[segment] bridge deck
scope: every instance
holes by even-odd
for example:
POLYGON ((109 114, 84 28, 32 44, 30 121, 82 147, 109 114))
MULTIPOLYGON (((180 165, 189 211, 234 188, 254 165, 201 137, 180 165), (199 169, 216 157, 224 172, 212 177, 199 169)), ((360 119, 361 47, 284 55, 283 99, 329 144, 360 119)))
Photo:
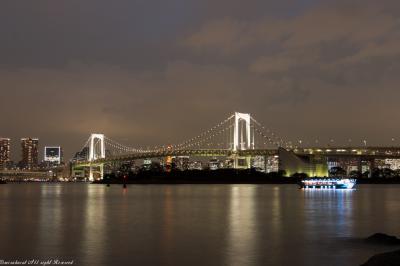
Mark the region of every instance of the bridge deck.
MULTIPOLYGON (((182 156, 215 157, 244 156, 273 156, 279 154, 279 149, 258 149, 244 150, 233 152, 235 151, 224 149, 203 149, 197 150, 169 150, 154 152, 147 152, 128 154, 108 157, 103 159, 99 159, 91 162, 85 161, 78 162, 75 164, 81 166, 106 163, 110 162, 125 161, 150 158, 161 158, 171 156, 182 156)), ((296 155, 335 157, 355 157, 378 158, 400 158, 400 147, 323 147, 325 148, 317 147, 310 148, 297 148, 292 150, 296 155)))

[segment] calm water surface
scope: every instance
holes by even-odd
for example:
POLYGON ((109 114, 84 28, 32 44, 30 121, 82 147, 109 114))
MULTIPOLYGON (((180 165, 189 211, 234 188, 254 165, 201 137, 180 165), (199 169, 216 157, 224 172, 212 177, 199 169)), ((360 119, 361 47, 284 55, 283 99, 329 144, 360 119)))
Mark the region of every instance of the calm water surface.
POLYGON ((294 185, 133 185, 124 190, 118 185, 108 187, 101 185, 77 184, 8 184, 0 186, 0 259, 52 259, 74 260, 75 265, 253 265, 360 265, 375 253, 395 249, 391 247, 372 246, 364 243, 361 239, 377 231, 400 236, 400 185, 361 185, 352 191, 301 191, 294 185))

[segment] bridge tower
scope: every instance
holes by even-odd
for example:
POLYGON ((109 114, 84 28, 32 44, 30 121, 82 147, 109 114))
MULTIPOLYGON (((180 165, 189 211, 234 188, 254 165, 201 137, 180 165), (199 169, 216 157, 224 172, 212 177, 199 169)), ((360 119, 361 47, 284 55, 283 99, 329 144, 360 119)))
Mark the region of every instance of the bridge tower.
POLYGON ((104 134, 91 134, 90 138, 89 139, 89 156, 88 161, 91 162, 95 160, 105 158, 105 149, 104 138, 104 134))
POLYGON ((233 141, 233 151, 250 149, 254 148, 254 133, 252 134, 251 130, 251 126, 250 124, 251 118, 250 114, 235 112, 234 130, 233 141), (244 127, 239 123, 242 121, 245 123, 244 127), (245 139, 244 136, 244 132, 245 134, 245 139))
MULTIPOLYGON (((243 113, 235 112, 234 118, 233 137, 233 152, 238 152, 236 151, 243 150, 254 149, 254 132, 251 131, 251 115, 247 113, 243 113)), ((250 168, 250 161, 251 161, 250 157, 239 157, 236 155, 234 155, 234 168, 250 168)))
POLYGON ((91 134, 90 138, 89 139, 89 153, 88 160, 90 165, 89 166, 89 179, 90 181, 94 181, 93 168, 93 166, 97 166, 100 167, 100 177, 103 178, 103 174, 104 170, 103 164, 98 164, 92 165, 92 161, 93 162, 98 159, 102 159, 105 158, 105 151, 104 134, 91 134))

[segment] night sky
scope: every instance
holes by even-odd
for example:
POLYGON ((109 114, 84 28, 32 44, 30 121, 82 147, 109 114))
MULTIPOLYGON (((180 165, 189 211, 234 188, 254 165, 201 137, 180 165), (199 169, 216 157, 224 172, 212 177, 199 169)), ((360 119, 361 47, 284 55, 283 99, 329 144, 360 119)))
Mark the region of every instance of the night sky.
POLYGON ((13 159, 19 160, 19 138, 28 136, 40 138, 40 145, 62 145, 67 159, 81 147, 91 132, 100 132, 122 143, 137 147, 180 142, 197 134, 223 120, 235 111, 248 112, 285 139, 313 145, 317 138, 322 145, 333 139, 336 144, 346 144, 351 137, 353 145, 360 145, 364 138, 371 145, 387 145, 393 142, 400 145, 400 2, 395 0, 326 1, 208 0, 142 0, 138 1, 70 0, 26 1, 2 0, 0 4, 0 81, 1 101, 0 136, 13 138, 13 159))

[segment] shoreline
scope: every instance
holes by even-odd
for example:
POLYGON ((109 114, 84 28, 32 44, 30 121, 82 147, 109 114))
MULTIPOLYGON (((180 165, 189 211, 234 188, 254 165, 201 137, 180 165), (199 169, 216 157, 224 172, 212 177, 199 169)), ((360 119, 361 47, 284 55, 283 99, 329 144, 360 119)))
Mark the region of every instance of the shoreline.
MULTIPOLYGON (((240 176, 216 178, 208 177, 201 178, 195 177, 186 177, 158 176, 156 177, 144 177, 128 179, 105 179, 91 182, 94 184, 194 184, 192 185, 199 184, 293 184, 298 185, 302 182, 300 178, 270 178, 262 177, 240 176)), ((362 185, 366 184, 373 185, 400 185, 400 179, 392 180, 377 180, 361 179, 357 179, 356 185, 362 185)))
MULTIPOLYGON (((256 180, 252 179, 244 180, 218 180, 220 179, 212 180, 192 180, 186 179, 164 178, 160 179, 156 178, 151 178, 147 179, 127 180, 99 180, 91 182, 89 181, 19 181, 9 180, 5 182, 1 182, 0 185, 12 184, 35 183, 71 183, 94 184, 101 184, 105 185, 110 184, 117 184, 121 185, 126 184, 149 185, 191 185, 211 184, 219 185, 217 184, 234 185, 244 184, 275 185, 284 185, 286 184, 299 185, 301 181, 291 180, 256 180)), ((357 180, 356 186, 361 185, 400 185, 400 181, 391 181, 361 180, 363 181, 357 180)))

